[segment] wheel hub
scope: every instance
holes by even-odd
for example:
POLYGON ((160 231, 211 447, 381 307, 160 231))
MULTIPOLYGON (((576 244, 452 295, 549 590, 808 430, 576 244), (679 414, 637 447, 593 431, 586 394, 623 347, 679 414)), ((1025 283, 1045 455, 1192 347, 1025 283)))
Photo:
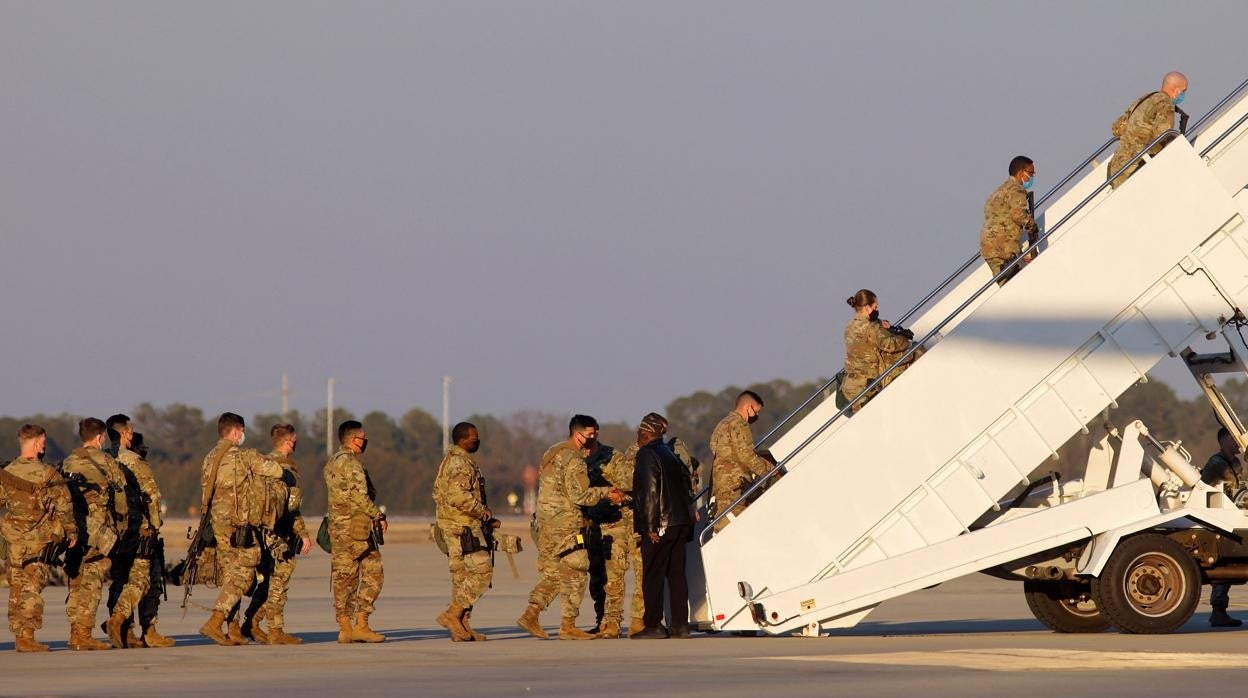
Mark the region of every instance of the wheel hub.
POLYGON ((1181 601, 1184 582, 1180 568, 1176 561, 1165 555, 1157 553, 1147 553, 1134 560, 1124 581, 1126 597, 1139 612, 1151 616, 1161 616, 1171 611, 1181 601))

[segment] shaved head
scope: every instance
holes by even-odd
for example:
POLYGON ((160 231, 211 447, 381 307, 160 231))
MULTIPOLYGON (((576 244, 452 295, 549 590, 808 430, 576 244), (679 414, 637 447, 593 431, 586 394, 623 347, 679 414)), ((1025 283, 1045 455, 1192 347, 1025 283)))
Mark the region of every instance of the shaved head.
POLYGON ((1162 82, 1161 91, 1173 96, 1186 90, 1188 86, 1188 79, 1182 72, 1172 71, 1165 75, 1162 82))

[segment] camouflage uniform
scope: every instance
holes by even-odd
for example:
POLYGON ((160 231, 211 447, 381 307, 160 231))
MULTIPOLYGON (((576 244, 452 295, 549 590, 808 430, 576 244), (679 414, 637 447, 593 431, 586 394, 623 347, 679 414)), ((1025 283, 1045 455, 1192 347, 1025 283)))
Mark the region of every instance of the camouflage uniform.
MULTIPOLYGON (((1155 92, 1141 98, 1118 119, 1111 130, 1116 132, 1121 127, 1117 148, 1108 165, 1107 178, 1115 172, 1138 154, 1152 141, 1166 131, 1173 128, 1176 111, 1173 101, 1169 96, 1161 92, 1155 92)), ((1144 162, 1137 160, 1121 175, 1114 179, 1111 186, 1116 189, 1124 183, 1144 162)), ((1149 149, 1149 155, 1157 155, 1167 142, 1161 142, 1149 149)))
POLYGON ((549 605, 556 593, 562 597, 561 616, 565 624, 574 625, 586 588, 589 559, 584 546, 582 506, 589 506, 608 496, 609 487, 591 487, 588 482, 587 465, 580 452, 568 442, 564 441, 549 448, 542 457, 540 470, 537 515, 538 557, 539 581, 530 594, 530 603, 543 610, 549 605))
MULTIPOLYGON (((748 422, 734 410, 719 422, 712 433, 710 445, 714 460, 712 466, 712 491, 717 513, 737 500, 754 481, 769 472, 771 464, 755 452, 753 438, 748 422)), ((732 509, 732 516, 738 516, 747 508, 745 502, 732 509)), ((723 518, 714 525, 716 533, 728 524, 728 518, 723 518)))
POLYGON ((246 614, 248 618, 255 617, 262 607, 270 630, 284 632, 284 609, 287 603, 290 583, 302 545, 301 539, 308 537, 308 532, 301 514, 302 495, 298 482, 298 467, 295 461, 278 449, 268 454, 268 458, 281 464, 283 471, 279 478, 262 477, 263 501, 262 527, 269 568, 267 577, 257 587, 246 614))
MULTIPOLYGON (((125 448, 119 448, 116 457, 124 472, 131 475, 141 494, 141 503, 144 507, 143 512, 131 512, 138 515, 138 535, 142 537, 159 536, 162 523, 159 505, 161 494, 149 464, 134 452, 125 448)), ((109 611, 129 617, 150 592, 152 573, 152 559, 132 556, 128 574, 124 579, 114 579, 114 587, 119 582, 124 583, 109 611)), ((141 626, 145 629, 155 624, 155 607, 147 607, 150 617, 140 613, 141 626)))
MULTIPOLYGON (((1022 251, 1020 232, 1025 232, 1033 240, 1039 228, 1029 210, 1025 188, 1012 175, 992 193, 984 205, 984 223, 981 230, 980 245, 981 255, 996 277, 1006 264, 1019 256, 1022 251)), ((999 283, 1004 284, 1007 279, 1002 279, 999 283)))
POLYGON ((53 467, 33 458, 18 458, 5 467, 5 472, 35 485, 33 493, 0 482, 0 502, 7 510, 0 522, 0 532, 7 546, 7 576, 9 584, 8 618, 10 629, 16 637, 25 630, 32 632, 42 627, 44 603, 41 592, 48 582, 50 571, 47 564, 34 560, 48 543, 67 540, 79 536, 68 489, 64 485, 49 483, 60 482, 60 475, 53 467))
MULTIPOLYGON (((1211 486, 1221 485, 1227 497, 1234 497, 1244 482, 1243 468, 1239 458, 1234 456, 1229 458, 1219 451, 1211 457, 1201 471, 1202 481, 1211 486)), ((1229 592, 1230 584, 1216 582, 1211 584, 1210 604, 1216 610, 1220 609, 1224 612, 1229 605, 1229 592)))
POLYGON ((220 591, 213 610, 224 615, 228 615, 253 584, 261 550, 256 539, 250 547, 234 547, 231 543, 231 536, 235 529, 258 528, 262 521, 264 492, 262 478, 276 478, 281 476, 282 464, 264 456, 255 449, 243 449, 226 439, 221 439, 204 459, 201 472, 202 506, 211 506, 211 519, 217 547, 217 562, 220 568, 220 591), (213 464, 220 457, 211 504, 208 500, 211 485, 210 478, 213 464))
MULTIPOLYGON (((845 377, 841 385, 841 394, 847 400, 852 400, 909 348, 911 342, 904 337, 891 333, 880 322, 861 317, 856 317, 848 323, 844 333, 846 348, 845 377)), ((868 395, 853 406, 852 411, 857 412, 886 385, 897 377, 909 364, 894 370, 868 395)), ((910 363, 919 357, 917 352, 911 356, 910 363)))
POLYGON ((433 497, 436 507, 436 521, 448 549, 452 602, 454 606, 470 610, 490 586, 493 569, 489 551, 481 550, 464 554, 460 535, 466 528, 478 544, 484 545, 485 539, 482 525, 487 509, 483 478, 472 456, 458 445, 451 445, 438 469, 433 488, 433 497))
MULTIPOLYGON (((620 507, 620 520, 601 525, 602 539, 605 552, 606 576, 603 624, 621 622, 623 617, 626 573, 632 567, 634 583, 630 617, 632 626, 640 625, 644 612, 644 602, 642 590, 642 561, 639 543, 639 536, 633 528, 634 514, 631 506, 620 507)), ((610 485, 622 491, 630 491, 632 487, 634 466, 639 448, 634 442, 624 452, 614 451, 609 461, 602 467, 601 472, 610 485)))
POLYGON ((372 615, 384 581, 384 573, 380 551, 371 538, 357 539, 350 535, 352 517, 365 517, 375 521, 381 513, 374 503, 366 470, 358 455, 345 448, 336 452, 323 471, 328 493, 328 519, 332 550, 331 559, 331 583, 336 617, 341 621, 357 614, 372 615))
POLYGON ((72 628, 91 630, 94 624, 104 584, 108 580, 111 567, 110 555, 129 514, 125 493, 125 479, 120 464, 110 456, 97 448, 76 448, 65 460, 61 469, 67 474, 77 474, 85 477, 86 483, 75 487, 82 496, 77 505, 85 507, 85 523, 87 543, 78 574, 70 579, 66 614, 72 628))

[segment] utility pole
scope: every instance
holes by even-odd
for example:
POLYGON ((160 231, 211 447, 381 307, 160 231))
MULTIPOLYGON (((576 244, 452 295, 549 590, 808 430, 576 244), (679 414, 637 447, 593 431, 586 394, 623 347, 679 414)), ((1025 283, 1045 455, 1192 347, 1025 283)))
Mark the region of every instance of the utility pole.
POLYGON ((331 458, 334 452, 333 445, 334 436, 333 429, 333 415, 334 385, 335 379, 331 377, 327 382, 327 403, 326 426, 326 454, 327 458, 331 458))
POLYGON ((281 379, 281 415, 284 422, 288 418, 289 410, 289 392, 288 375, 283 372, 281 379))
POLYGON ((445 453, 449 447, 450 434, 449 413, 450 385, 453 379, 451 376, 447 375, 442 378, 442 452, 445 453))

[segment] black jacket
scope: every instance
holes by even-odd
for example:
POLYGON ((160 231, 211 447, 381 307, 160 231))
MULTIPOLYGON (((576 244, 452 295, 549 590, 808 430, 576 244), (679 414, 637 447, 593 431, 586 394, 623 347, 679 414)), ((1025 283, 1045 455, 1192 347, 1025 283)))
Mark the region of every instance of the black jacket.
POLYGON ((633 492, 635 515, 634 525, 637 533, 644 534, 679 525, 693 525, 694 521, 691 487, 688 471, 678 458, 659 438, 639 450, 634 471, 633 492))

